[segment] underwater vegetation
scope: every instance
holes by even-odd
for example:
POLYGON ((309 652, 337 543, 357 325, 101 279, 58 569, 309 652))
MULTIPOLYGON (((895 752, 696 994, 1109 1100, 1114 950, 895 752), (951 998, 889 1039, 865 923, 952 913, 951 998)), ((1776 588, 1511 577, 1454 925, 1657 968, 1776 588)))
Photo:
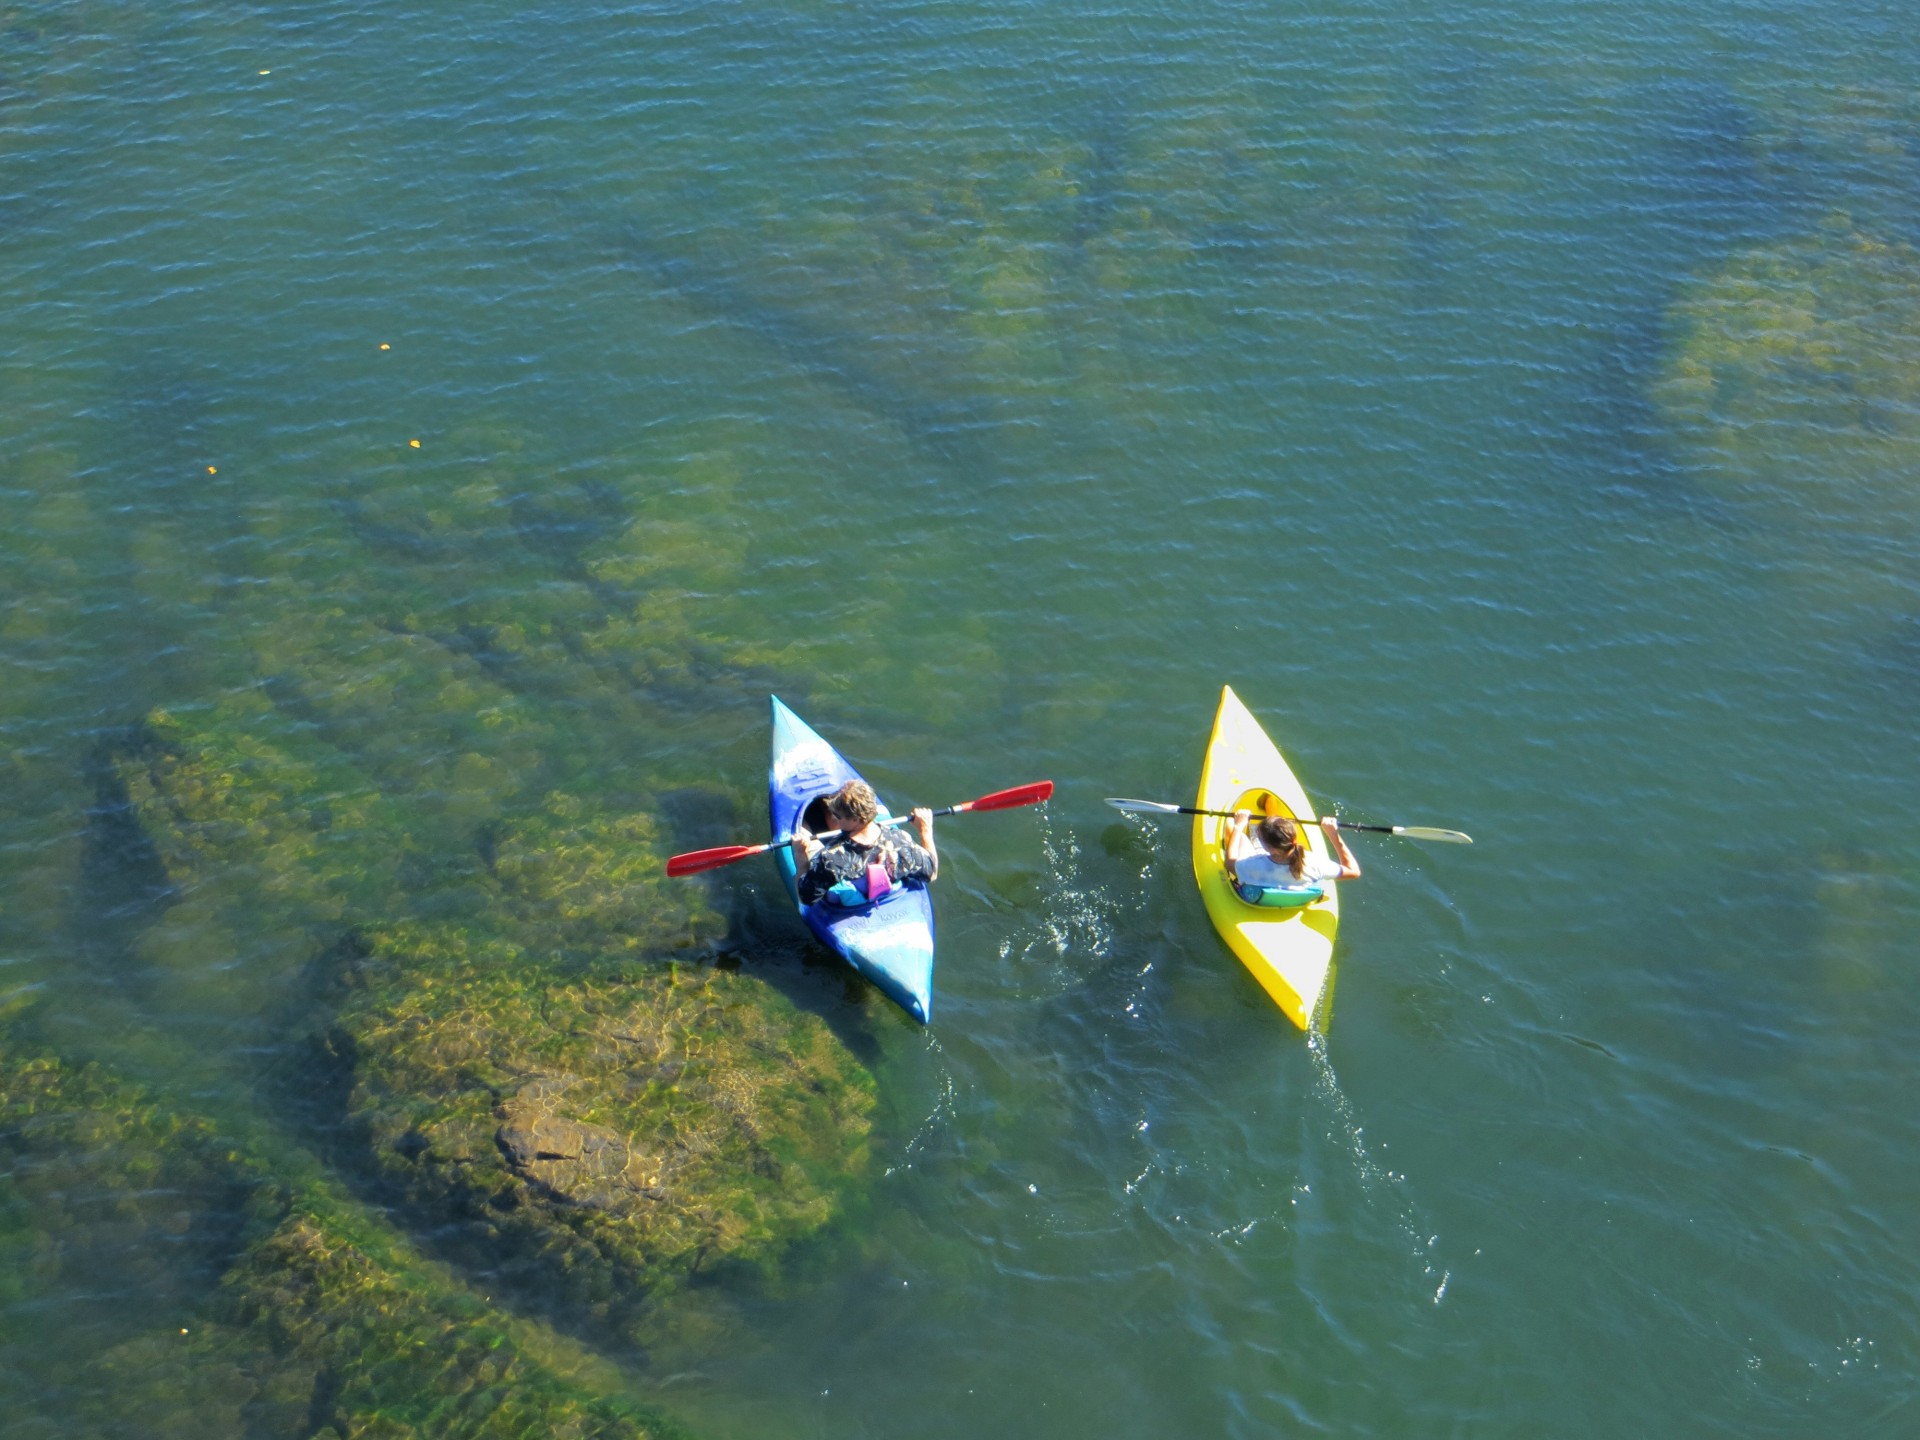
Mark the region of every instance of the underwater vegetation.
POLYGON ((439 815, 421 829, 312 732, 263 708, 150 718, 120 760, 128 795, 182 900, 145 939, 159 966, 205 978, 198 956, 242 953, 238 934, 278 933, 280 960, 256 968, 261 989, 300 992, 298 1024, 318 1038, 294 1086, 336 1108, 309 1116, 329 1128, 343 1122, 362 1150, 354 1162, 437 1226, 459 1221, 473 1257, 513 1263, 522 1277, 623 1328, 649 1299, 692 1271, 736 1262, 768 1270, 785 1243, 826 1226, 864 1170, 872 1081, 823 1024, 747 973, 719 970, 697 946, 719 930, 696 889, 664 879, 657 821, 555 792, 528 813, 491 819, 474 841, 446 854, 432 848, 439 815))
MULTIPOLYGON (((567 1346, 521 1311, 553 1309, 584 1335, 629 1347, 688 1279, 771 1282, 787 1245, 830 1228, 864 1183, 872 1080, 831 1031, 745 967, 716 969, 708 944, 723 928, 700 887, 666 882, 662 794, 704 780, 628 753, 685 721, 645 681, 697 653, 673 600, 727 552, 676 555, 671 524, 625 539, 645 505, 595 530, 565 495, 486 502, 467 528, 443 508, 419 517, 323 509, 346 557, 318 570, 259 550, 255 583, 213 607, 191 695, 80 740, 14 751, 11 763, 58 837, 13 850, 40 875, 99 871, 90 895, 139 895, 113 919, 125 943, 102 957, 147 1012, 218 1017, 267 1059, 171 1058, 141 1034, 121 1039, 142 1064, 258 1094, 240 1138, 135 1082, 32 1045, 6 1059, 0 1141, 0 1301, 13 1318, 4 1357, 15 1434, 156 1435, 668 1435, 673 1426, 549 1358, 567 1346), (464 554, 496 545, 565 600, 499 614, 445 599, 431 561, 377 562, 349 527, 369 513, 464 554), (84 1343, 42 1355, 26 1318, 47 1302, 84 1312, 84 1343), (400 1200, 399 1221, 435 1231, 435 1260, 355 1194, 400 1200), (603 633, 620 607, 646 610, 644 655, 603 633), (503 1279, 469 1290, 461 1267, 503 1279), (328 1130, 322 1162, 299 1140, 328 1130)), ((47 498, 6 558, 24 579, 58 578, 60 521, 47 498)), ((10 991, 0 1045, 19 1047, 36 988, 10 991)), ((28 612, 17 612, 13 639, 39 644, 28 612)), ((49 914, 6 916, 21 937, 49 914)), ((83 1038, 85 1054, 113 1043, 110 1028, 83 1038)))
POLYGON ((420 1256, 402 1235, 323 1178, 287 1179, 284 1156, 273 1162, 209 1120, 171 1107, 157 1094, 94 1065, 70 1066, 46 1054, 0 1053, 0 1303, 15 1319, 0 1346, 0 1372, 10 1397, 10 1435, 116 1436, 482 1437, 547 1436, 639 1440, 685 1433, 625 1396, 585 1378, 531 1327, 504 1316, 420 1256), (100 1349, 84 1354, 38 1347, 27 1323, 34 1301, 57 1288, 87 1287, 94 1300, 100 1349), (85 1397, 58 1425, 36 1419, 31 1399, 41 1387, 85 1397))
MULTIPOLYGON (((1196 302, 1198 273, 1226 263, 1270 281, 1287 238, 1235 218, 1296 183, 1266 162, 1279 121, 1161 133, 1138 122, 1138 86, 1122 82, 1015 135, 956 138, 933 166, 880 178, 863 158, 768 197, 786 254, 771 256, 734 211, 656 176, 572 186, 552 242, 565 268, 612 266, 606 311, 556 324, 531 286, 523 338, 616 356, 671 308, 724 335, 634 380, 632 410, 613 421, 505 399, 370 443, 404 408, 387 392, 506 394, 487 365, 373 381, 250 326, 284 301, 233 274, 234 289, 142 317, 135 362, 99 341, 83 369, 20 365, 1 379, 45 420, 31 447, 6 447, 0 570, 29 601, 1 621, 33 672, 0 706, 9 721, 61 715, 60 674, 82 623, 127 667, 91 697, 90 722, 8 754, 14 893, 61 895, 87 870, 120 938, 79 974, 42 966, 45 986, 96 984, 125 1003, 67 1006, 101 1028, 8 1063, 6 1236, 28 1309, 80 1289, 103 1296, 98 1327, 70 1357, 8 1356, 12 1374, 46 1373, 17 1420, 51 1434, 113 1434, 135 1415, 149 1434, 658 1434, 659 1423, 551 1361, 537 1314, 624 1356, 702 1322, 715 1292, 779 1286, 783 1265, 863 1204, 875 1086, 835 1031, 770 985, 751 949, 714 963, 724 923, 701 886, 663 881, 664 854, 733 835, 676 833, 675 795, 745 818, 760 797, 713 783, 715 714, 760 712, 767 692, 859 702, 883 683, 910 694, 932 727, 990 709, 1010 667, 1044 668, 985 592, 901 637, 947 497, 1027 468, 1033 446, 1080 446, 1088 474, 1129 442, 1074 417, 1140 409, 1068 400, 1079 392, 1151 391, 1125 356, 1140 331, 1192 330, 1196 352, 1241 310, 1196 302), (756 526, 768 498, 815 492, 829 511, 861 508, 870 474, 900 476, 901 532, 804 628, 769 605, 756 576, 793 558, 756 526), (225 390, 246 362, 330 374, 355 424, 225 390), (737 383, 736 366, 803 393, 817 433, 689 402, 737 383), (138 1042, 115 1074, 51 1057, 108 1054, 143 1017, 211 1041, 187 1064, 138 1042), (171 1071, 248 1111, 216 1122, 146 1086, 171 1071)), ((874 101, 910 125, 923 104, 971 104, 971 77, 934 77, 944 94, 874 101)), ((35 911, 6 921, 58 935, 62 916, 35 911)), ((552 188, 521 196, 520 211, 550 209, 552 188)), ((194 124, 240 124, 192 101, 194 124)), ((47 350, 73 343, 49 311, 47 350)), ((379 213, 417 202, 386 185, 379 213)))
POLYGON ((391 1188, 440 1226, 454 1221, 470 1254, 631 1334, 647 1307, 695 1272, 772 1268, 787 1244, 823 1229, 865 1170, 872 1083, 818 1018, 800 1013, 753 979, 701 965, 658 965, 627 975, 603 966, 572 974, 501 941, 483 942, 453 926, 370 933, 343 980, 348 994, 325 1039, 328 1056, 344 1073, 341 1118, 391 1188))
POLYGON ((1813 525, 1864 539, 1893 527, 1910 543, 1920 513, 1920 250, 1861 229, 1846 214, 1835 214, 1811 234, 1740 252, 1693 284, 1668 314, 1673 344, 1654 393, 1677 442, 1717 488, 1782 527, 1813 525))
MULTIPOLYGON (((713 614, 746 556, 744 532, 728 518, 740 477, 724 449, 679 430, 672 456, 613 458, 572 479, 546 475, 513 424, 472 426, 418 466, 338 465, 283 506, 248 506, 246 484, 194 486, 119 523, 115 567, 82 591, 103 494, 68 482, 83 464, 55 421, 7 459, 0 573, 20 583, 3 638, 25 666, 9 698, 7 936, 50 963, 11 971, 0 1005, 6 1112, 0 1127, 0 1240, 10 1434, 149 1434, 664 1436, 673 1428, 628 1400, 593 1346, 621 1350, 674 1330, 677 1301, 704 1324, 732 1290, 776 1284, 789 1246, 832 1231, 865 1186, 873 1081, 825 1022, 789 1001, 744 951, 713 963, 724 924, 700 885, 667 882, 660 865, 690 814, 734 817, 747 803, 686 755, 710 711, 688 709, 689 694, 735 691, 759 707, 788 650, 713 614), (135 613, 158 661, 102 686, 91 729, 60 729, 55 699, 86 616, 135 613), (31 1315, 51 1306, 68 1326, 66 1353, 35 1350, 31 1315), (111 992, 96 1003, 34 1007, 76 985, 111 992), (112 932, 116 943, 73 957, 86 928, 112 932), (210 1040, 189 1053, 163 1029, 173 1021, 210 1040), (201 1086, 225 1098, 218 1123, 201 1114, 201 1086), (74 1061, 111 1054, 118 1075, 74 1061)), ((7 387, 53 417, 86 388, 14 369, 7 387)))
POLYGON ((225 1268, 246 1195, 259 1178, 227 1164, 218 1137, 207 1123, 164 1109, 144 1092, 91 1065, 73 1069, 42 1053, 19 1054, 11 1047, 0 1053, 0 1230, 6 1263, 0 1265, 0 1303, 19 1307, 65 1278, 92 1296, 95 1324, 111 1328, 131 1295, 177 1300, 225 1268))

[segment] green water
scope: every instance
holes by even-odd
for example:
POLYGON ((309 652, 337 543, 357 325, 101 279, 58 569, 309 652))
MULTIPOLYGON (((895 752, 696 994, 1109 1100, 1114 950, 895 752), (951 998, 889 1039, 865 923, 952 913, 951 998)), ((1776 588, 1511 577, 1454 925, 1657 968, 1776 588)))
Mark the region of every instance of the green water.
MULTIPOLYGON (((696 1436, 1910 1434, 1920 1379, 1913 954, 1920 795, 1920 30, 1906 5, 1091 7, 875 5, 226 9, 0 2, 0 647, 0 1051, 16 1106, 28 1062, 100 1067, 0 1135, 0 1397, 18 1434, 609 1434, 677 1424, 696 1436), (340 1128, 418 1125, 440 1051, 385 1055, 392 1034, 468 1037, 511 1122, 513 1077, 590 1065, 616 1015, 647 1014, 668 957, 791 1048, 810 1091, 748 1127, 789 1167, 783 1210, 727 1269, 634 1318, 540 1246, 496 1257, 340 1128), (942 822, 936 1025, 917 1029, 810 944, 766 865, 668 886, 669 852, 763 837, 768 693, 787 700, 898 802, 942 804, 1045 776, 1060 786, 1048 809, 942 822), (1223 682, 1263 717, 1317 803, 1361 820, 1461 827, 1473 849, 1358 840, 1366 877, 1345 891, 1332 1025, 1308 1044, 1214 939, 1188 874, 1185 830, 1121 818, 1105 795, 1188 801, 1223 682), (372 1257, 308 1310, 272 1278, 318 1253, 372 1257), (474 1356, 504 1344, 519 1410, 479 1406, 474 1356), (325 977, 342 954, 382 975, 343 1002, 325 977), (356 1090, 336 1108, 326 1060, 352 1042, 356 1090)), ((720 1066, 713 1113, 746 1114, 720 1066)))

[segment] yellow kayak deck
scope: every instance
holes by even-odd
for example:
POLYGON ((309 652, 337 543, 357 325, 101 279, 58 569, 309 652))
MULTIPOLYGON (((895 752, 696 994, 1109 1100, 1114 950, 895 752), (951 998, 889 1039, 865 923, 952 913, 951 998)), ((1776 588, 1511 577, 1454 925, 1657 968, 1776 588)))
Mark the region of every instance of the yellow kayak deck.
MULTIPOLYGON (((1192 841, 1194 874, 1210 919, 1225 942, 1285 1013, 1301 1030, 1324 1029, 1330 1014, 1334 943, 1339 917, 1338 886, 1328 881, 1323 898, 1295 910, 1255 906, 1239 898, 1226 872, 1223 842, 1229 819, 1196 815, 1192 841)), ((1229 686, 1224 688, 1203 765, 1196 808, 1230 811, 1247 807, 1258 817, 1269 794, 1278 802, 1274 813, 1312 818, 1318 814, 1276 746, 1229 686)), ((1330 847, 1317 826, 1301 825, 1301 839, 1311 853, 1326 857, 1330 847)))

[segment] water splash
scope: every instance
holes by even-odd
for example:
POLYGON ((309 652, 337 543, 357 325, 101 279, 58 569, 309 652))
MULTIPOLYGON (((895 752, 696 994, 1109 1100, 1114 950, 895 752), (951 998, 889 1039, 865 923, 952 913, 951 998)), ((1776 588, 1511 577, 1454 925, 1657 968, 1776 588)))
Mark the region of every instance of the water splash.
POLYGON ((1080 845, 1071 828, 1057 829, 1044 809, 1039 815, 1045 878, 1041 903, 1029 911, 1021 926, 1000 943, 1000 959, 1049 964, 1056 981, 1064 986, 1079 977, 1067 962, 1075 958, 1104 959, 1112 952, 1116 921, 1126 908, 1107 890, 1089 879, 1082 870, 1080 845))

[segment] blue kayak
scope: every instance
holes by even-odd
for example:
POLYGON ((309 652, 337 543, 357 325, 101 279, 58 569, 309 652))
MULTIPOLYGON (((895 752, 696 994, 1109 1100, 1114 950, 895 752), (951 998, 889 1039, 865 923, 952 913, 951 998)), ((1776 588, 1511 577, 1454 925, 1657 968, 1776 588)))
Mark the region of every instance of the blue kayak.
MULTIPOLYGON (((790 847, 773 852, 787 890, 813 934, 922 1024, 930 1019, 934 943, 933 908, 928 890, 919 881, 898 885, 879 901, 853 906, 824 903, 808 905, 799 902, 795 864, 790 847)), ((850 779, 863 779, 841 755, 776 697, 772 699, 772 758, 769 778, 771 841, 789 840, 797 823, 811 804, 805 823, 815 832, 832 828, 818 802, 850 779)), ((883 802, 879 816, 884 824, 890 816, 883 802)))

